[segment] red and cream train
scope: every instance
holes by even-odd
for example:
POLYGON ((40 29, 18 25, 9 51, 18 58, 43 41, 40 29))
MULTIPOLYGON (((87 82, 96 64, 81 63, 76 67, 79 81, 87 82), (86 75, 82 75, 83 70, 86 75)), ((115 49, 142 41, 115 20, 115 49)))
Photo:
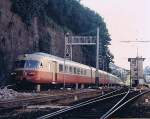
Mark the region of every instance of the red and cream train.
MULTIPOLYGON (((65 60, 62 58, 51 55, 45 53, 37 52, 37 53, 21 55, 18 57, 15 63, 15 80, 20 81, 24 81, 31 82, 35 84, 65 84, 79 84, 90 85, 95 84, 95 68, 75 62, 67 60, 63 61, 65 60), (65 63, 65 68, 64 66, 65 63)), ((103 85, 110 84, 115 84, 119 85, 122 84, 122 81, 117 77, 109 73, 99 70, 99 83, 103 85)))

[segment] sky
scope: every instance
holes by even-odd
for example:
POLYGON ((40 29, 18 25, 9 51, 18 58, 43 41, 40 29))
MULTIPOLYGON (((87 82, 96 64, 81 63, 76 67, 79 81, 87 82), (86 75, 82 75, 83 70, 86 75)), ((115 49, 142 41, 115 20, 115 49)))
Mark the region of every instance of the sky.
POLYGON ((138 56, 141 56, 147 59, 144 62, 144 67, 149 65, 150 67, 150 42, 148 43, 134 43, 136 42, 129 43, 121 42, 124 41, 133 41, 137 40, 142 41, 150 41, 150 11, 150 0, 81 0, 81 4, 82 4, 87 7, 88 7, 96 12, 101 16, 103 17, 110 35, 111 39, 112 39, 110 47, 109 47, 115 58, 114 59, 116 65, 129 69, 129 65, 128 58, 135 57, 137 56, 137 48, 138 50, 138 56))

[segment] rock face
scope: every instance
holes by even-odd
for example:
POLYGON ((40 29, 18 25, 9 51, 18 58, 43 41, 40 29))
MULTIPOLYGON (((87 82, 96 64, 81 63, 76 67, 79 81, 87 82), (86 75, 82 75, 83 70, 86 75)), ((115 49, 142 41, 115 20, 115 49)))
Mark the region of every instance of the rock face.
MULTIPOLYGON (((64 33, 63 29, 56 24, 52 23, 48 25, 44 25, 36 18, 33 19, 32 23, 29 27, 23 22, 22 22, 21 18, 12 12, 11 11, 11 1, 9 0, 0 0, 0 82, 5 82, 5 79, 8 78, 10 73, 13 69, 13 65, 15 60, 18 55, 26 53, 32 53, 38 51, 40 51, 52 54, 58 56, 63 57, 64 53, 64 33)), ((81 48, 77 47, 72 49, 74 54, 73 60, 80 62, 82 61, 81 59, 82 55, 81 48), (80 54, 78 53, 81 52, 80 54)))

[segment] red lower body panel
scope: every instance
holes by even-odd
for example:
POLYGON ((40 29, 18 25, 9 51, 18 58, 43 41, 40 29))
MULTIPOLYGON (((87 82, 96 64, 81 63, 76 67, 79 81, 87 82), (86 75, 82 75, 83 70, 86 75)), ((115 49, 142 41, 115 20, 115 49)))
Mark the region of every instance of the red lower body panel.
MULTIPOLYGON (((69 84, 77 84, 75 83, 82 84, 94 84, 95 82, 95 78, 88 77, 86 76, 82 76, 69 74, 57 73, 57 74, 52 72, 36 71, 26 70, 24 71, 16 71, 16 80, 25 80, 29 82, 41 84, 50 84, 48 83, 60 84, 64 83, 69 84)), ((102 80, 100 77, 99 82, 102 84, 107 84, 111 83, 106 77, 104 78, 103 76, 102 80)))

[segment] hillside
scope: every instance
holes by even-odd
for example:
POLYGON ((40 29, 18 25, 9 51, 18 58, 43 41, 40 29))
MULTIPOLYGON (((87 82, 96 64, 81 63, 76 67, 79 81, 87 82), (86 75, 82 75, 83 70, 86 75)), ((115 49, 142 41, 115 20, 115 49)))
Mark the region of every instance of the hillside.
MULTIPOLYGON (((19 54, 30 53, 34 52, 39 51, 52 54, 58 56, 63 57, 64 41, 64 35, 67 31, 77 35, 96 35, 96 28, 99 24, 100 28, 100 36, 102 40, 103 47, 102 56, 106 56, 106 60, 107 64, 111 61, 112 57, 109 51, 107 46, 111 40, 107 29, 105 24, 102 18, 98 14, 91 10, 82 6, 75 0, 27 0, 29 1, 23 0, 1 0, 0 5, 0 30, 1 28, 0 35, 0 78, 1 82, 5 82, 9 77, 13 69, 13 64, 15 59, 19 54)), ((94 66, 95 64, 95 47, 73 47, 73 60, 86 64, 94 66)))

